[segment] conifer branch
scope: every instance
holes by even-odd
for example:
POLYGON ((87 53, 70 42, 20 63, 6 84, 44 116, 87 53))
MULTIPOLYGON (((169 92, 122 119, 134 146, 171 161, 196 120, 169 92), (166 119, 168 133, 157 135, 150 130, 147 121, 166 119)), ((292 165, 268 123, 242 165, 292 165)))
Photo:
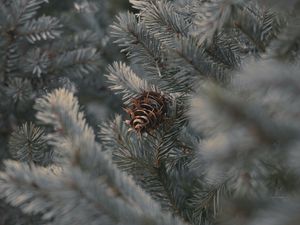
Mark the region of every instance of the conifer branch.
POLYGON ((158 1, 154 4, 150 4, 146 9, 142 15, 143 22, 144 22, 148 30, 160 41, 165 45, 171 48, 177 47, 177 41, 184 37, 188 37, 188 30, 189 24, 176 12, 174 8, 173 3, 169 2, 158 1))
POLYGON ((296 15, 295 19, 294 17, 289 19, 286 26, 279 32, 278 37, 278 38, 272 41, 270 46, 268 49, 268 53, 272 58, 292 60, 297 58, 298 54, 299 54, 298 49, 300 33, 300 27, 299 29, 300 23, 300 17, 296 15))
POLYGON ((112 30, 111 34, 115 41, 122 49, 127 55, 129 59, 133 60, 134 63, 138 63, 144 68, 145 72, 149 73, 149 78, 155 74, 161 73, 164 69, 164 57, 161 51, 161 43, 152 35, 149 32, 143 24, 137 22, 137 18, 132 14, 128 12, 127 14, 123 13, 118 16, 116 22, 111 26, 112 30), (160 71, 156 70, 158 66, 160 71))
POLYGON ((37 10, 41 7, 41 4, 46 3, 48 3, 48 0, 13 0, 9 5, 11 11, 13 15, 15 15, 14 19, 13 17, 12 19, 15 26, 21 25, 25 23, 29 20, 33 18, 36 14, 37 10))
POLYGON ((37 41, 43 40, 54 39, 60 37, 61 31, 59 30, 62 26, 57 18, 47 16, 44 16, 40 17, 36 20, 34 19, 25 23, 21 28, 16 31, 21 35, 26 37, 29 42, 33 44, 37 41))
POLYGON ((31 164, 31 163, 35 163, 39 165, 46 165, 52 162, 51 151, 49 151, 46 141, 44 129, 37 127, 32 123, 25 123, 14 132, 12 134, 9 141, 9 149, 14 159, 31 164))
POLYGON ((157 213, 161 213, 158 205, 157 205, 132 182, 131 179, 126 177, 115 168, 111 163, 111 162, 99 148, 97 144, 94 140, 94 136, 91 129, 86 124, 83 118, 83 114, 79 111, 79 107, 77 101, 73 96, 73 95, 64 90, 56 90, 53 94, 49 94, 46 98, 37 101, 36 108, 39 112, 36 116, 45 123, 53 124, 57 131, 66 136, 54 137, 62 145, 56 145, 57 148, 61 148, 67 150, 68 146, 75 152, 69 152, 71 165, 78 167, 84 172, 89 172, 96 169, 94 176, 99 177, 103 176, 107 177, 104 182, 121 198, 125 201, 129 208, 133 200, 144 216, 146 211, 150 221, 154 219, 151 223, 156 224, 158 220, 168 224, 172 221, 171 223, 180 224, 180 221, 165 214, 158 217, 157 213), (149 207, 154 211, 149 214, 149 207))
POLYGON ((111 85, 111 89, 123 95, 123 98, 125 102, 125 105, 129 103, 131 98, 139 96, 143 91, 153 91, 157 92, 158 88, 153 85, 149 84, 146 80, 144 80, 139 77, 124 63, 119 62, 114 62, 113 65, 109 66, 108 70, 109 74, 105 76, 109 79, 108 80, 111 85))

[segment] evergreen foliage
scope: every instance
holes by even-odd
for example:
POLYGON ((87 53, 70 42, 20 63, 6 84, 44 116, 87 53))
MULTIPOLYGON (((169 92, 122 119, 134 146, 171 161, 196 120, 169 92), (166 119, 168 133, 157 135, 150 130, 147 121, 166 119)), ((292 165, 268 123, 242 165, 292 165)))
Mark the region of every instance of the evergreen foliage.
MULTIPOLYGON (((27 162, 5 161, 5 171, 0 172, 0 196, 13 206, 18 206, 26 213, 38 214, 49 224, 221 224, 245 224, 249 225, 272 224, 297 225, 299 220, 300 198, 299 141, 300 137, 299 66, 299 24, 300 0, 290 0, 284 4, 278 0, 172 0, 130 0, 137 13, 120 13, 111 27, 111 34, 115 44, 119 45, 128 58, 127 63, 115 62, 108 67, 106 76, 111 89, 122 98, 125 107, 136 101, 146 92, 154 92, 167 99, 164 118, 156 129, 137 133, 125 122, 126 118, 118 114, 110 121, 100 123, 98 136, 87 121, 72 88, 60 88, 47 93, 35 101, 36 119, 47 128, 47 133, 31 124, 24 125, 10 137, 10 147, 16 158, 27 162), (35 157, 35 148, 45 139, 51 150, 51 165, 39 165, 40 156, 35 157), (33 145, 25 141, 29 136, 33 145), (28 162, 28 157, 35 160, 28 162)), ((86 65, 73 65, 65 61, 77 59, 86 62, 93 58, 94 54, 86 54, 85 49, 78 55, 72 49, 70 55, 60 56, 62 69, 71 76, 93 70, 97 67, 86 65)), ((44 66, 31 72, 44 74, 44 66)), ((13 97, 18 104, 20 98, 17 92, 13 97)), ((134 114, 142 121, 145 114, 134 114)), ((146 100, 143 107, 150 108, 146 100)), ((15 87, 24 86, 14 82, 15 87)))
MULTIPOLYGON (((33 105, 37 98, 58 87, 63 87, 74 92, 85 104, 89 119, 94 119, 97 123, 106 116, 108 112, 114 108, 114 104, 107 104, 119 101, 107 90, 103 75, 106 65, 117 52, 112 48, 108 46, 107 29, 110 22, 109 1, 103 1, 99 4, 86 1, 68 1, 69 9, 65 11, 55 5, 55 1, 41 0, 14 0, 10 1, 0 0, 0 96, 1 100, 0 107, 0 167, 3 168, 3 159, 12 158, 30 164, 42 166, 52 166, 55 155, 47 143, 46 136, 50 130, 46 127, 35 125, 35 121, 33 105), (106 48, 110 48, 111 55, 107 55, 106 48), (94 108, 98 109, 96 121, 94 108), (44 13, 51 14, 51 16, 44 15, 44 13), (101 102, 101 98, 107 100, 101 102), (98 112, 101 108, 103 113, 98 112), (96 101, 101 103, 95 104, 96 101)), ((12 209, 0 201, 0 209, 1 224, 15 224, 15 220, 22 224, 38 224, 42 223, 37 216, 31 220, 21 214, 18 209, 12 209), (1 209, 8 207, 6 211, 1 209)))
POLYGON ((63 34, 63 26, 58 18, 49 16, 37 16, 37 11, 43 4, 49 2, 44 0, 22 0, 6 1, 2 0, 0 3, 1 9, 0 15, 1 15, 0 29, 1 35, 1 50, 0 55, 1 61, 1 125, 2 135, 7 135, 17 126, 22 122, 33 119, 31 108, 35 98, 43 94, 48 89, 52 89, 64 85, 65 82, 57 82, 58 79, 69 81, 78 77, 83 77, 96 70, 98 66, 99 56, 96 46, 84 46, 84 36, 80 34, 76 34, 69 37, 63 34), (68 40, 73 49, 71 49, 64 43, 68 40), (82 42, 75 45, 78 39, 82 42))
POLYGON ((43 164, 47 164, 51 163, 51 150, 47 150, 47 141, 45 136, 45 132, 43 128, 36 127, 33 123, 28 123, 30 124, 25 123, 18 129, 14 131, 11 135, 9 142, 9 149, 13 158, 20 161, 32 163, 32 162, 43 165, 43 164))

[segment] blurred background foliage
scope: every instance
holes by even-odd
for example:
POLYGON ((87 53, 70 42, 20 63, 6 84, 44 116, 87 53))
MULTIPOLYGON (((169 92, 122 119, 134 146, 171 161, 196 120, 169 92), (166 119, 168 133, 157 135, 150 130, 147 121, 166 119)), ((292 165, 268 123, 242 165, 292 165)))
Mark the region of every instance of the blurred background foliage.
MULTIPOLYGON (((59 0, 52 0, 48 5, 44 6, 42 11, 47 13, 48 14, 54 13, 54 14, 59 12, 68 11, 74 6, 74 0, 67 0, 63 1, 59 0)), ((109 3, 110 7, 109 8, 109 13, 112 15, 114 15, 121 10, 124 10, 129 9, 130 5, 128 0, 110 0, 109 3)), ((105 2, 105 0, 101 0, 97 2, 105 2)))

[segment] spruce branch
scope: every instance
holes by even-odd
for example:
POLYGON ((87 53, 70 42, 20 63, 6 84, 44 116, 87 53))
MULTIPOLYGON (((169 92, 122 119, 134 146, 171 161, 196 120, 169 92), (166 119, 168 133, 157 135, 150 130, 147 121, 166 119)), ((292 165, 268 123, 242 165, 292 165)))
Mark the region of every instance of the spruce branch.
POLYGON ((44 213, 43 219, 51 219, 58 224, 82 224, 80 223, 97 224, 103 222, 113 224, 119 221, 120 216, 127 219, 123 220, 123 224, 137 224, 142 221, 135 221, 136 217, 133 212, 127 209, 125 216, 124 203, 111 197, 115 195, 114 190, 108 191, 101 180, 92 180, 87 176, 75 168, 64 172, 62 176, 55 176, 44 169, 33 167, 34 168, 11 161, 6 162, 7 174, 1 174, 1 183, 6 181, 7 183, 1 186, 1 190, 11 204, 21 206, 24 211, 28 213, 44 213), (22 194, 23 198, 17 198, 14 193, 22 194), (129 213, 132 217, 127 217, 129 213), (95 194, 92 197, 91 193, 95 194))
POLYGON ((156 156, 154 146, 149 143, 149 141, 144 141, 137 139, 133 133, 129 133, 128 128, 121 120, 121 116, 116 116, 115 120, 101 127, 100 137, 101 137, 104 145, 112 147, 108 147, 106 152, 111 155, 114 163, 122 170, 134 176, 135 180, 139 185, 165 208, 176 208, 173 201, 173 197, 170 190, 168 178, 164 165, 157 165, 156 156))
POLYGON ((211 80, 216 81, 222 83, 226 83, 229 78, 227 74, 230 68, 222 63, 215 62, 206 52, 201 46, 197 46, 196 42, 193 38, 189 38, 181 41, 179 46, 175 49, 170 52, 175 53, 171 59, 170 64, 179 67, 179 73, 174 75, 175 80, 178 80, 178 84, 194 89, 194 85, 200 80, 211 80), (186 75, 189 74, 189 77, 186 75))
POLYGON ((78 100, 68 91, 64 89, 58 89, 51 93, 50 93, 43 98, 36 99, 35 109, 38 111, 36 117, 41 121, 46 124, 51 124, 54 128, 54 130, 65 136, 71 136, 77 139, 80 135, 88 140, 94 140, 94 133, 92 129, 86 125, 83 113, 79 111, 79 107, 78 100))
POLYGON ((165 45, 171 48, 177 47, 177 40, 188 36, 188 32, 189 24, 185 21, 183 17, 177 13, 174 6, 172 2, 157 1, 155 4, 149 4, 149 7, 147 7, 142 15, 142 20, 145 24, 148 30, 159 40, 165 45))
POLYGON ((228 189, 226 182, 216 185, 207 185, 207 188, 200 185, 195 185, 192 196, 188 200, 188 206, 192 209, 193 213, 191 216, 194 223, 207 223, 207 222, 211 223, 215 219, 222 209, 222 202, 226 197, 230 196, 230 192, 228 189))
POLYGON ((211 1, 205 1, 198 6, 198 10, 193 22, 195 27, 194 29, 193 27, 194 33, 201 36, 200 43, 205 41, 211 42, 215 34, 219 32, 234 19, 239 8, 243 6, 247 0, 240 1, 234 0, 213 0, 211 1))
POLYGON ((13 0, 9 5, 11 11, 14 16, 15 17, 11 18, 15 27, 21 25, 22 25, 32 18, 36 15, 37 11, 41 6, 44 3, 48 3, 48 0, 13 0))
POLYGON ((11 96, 11 99, 15 106, 20 106, 22 107, 27 105, 25 104, 29 102, 28 101, 32 100, 32 86, 29 80, 27 79, 15 78, 11 78, 13 79, 9 79, 7 83, 8 84, 4 89, 7 96, 11 96))
POLYGON ((47 75, 48 70, 50 65, 50 59, 47 51, 44 51, 40 48, 35 48, 31 50, 30 50, 26 53, 26 57, 27 56, 24 63, 25 64, 23 70, 28 73, 32 74, 32 75, 37 77, 41 79, 42 75, 47 75))
POLYGON ((132 7, 136 9, 141 11, 146 10, 148 6, 152 4, 156 4, 158 2, 155 0, 129 0, 129 1, 132 5, 132 7))
POLYGON ((56 56, 53 64, 55 70, 59 71, 65 74, 70 77, 82 78, 83 77, 98 70, 100 61, 100 57, 99 53, 96 48, 92 47, 89 47, 85 48, 81 48, 63 52, 63 53, 56 56))
POLYGON ((129 218, 135 220, 134 223, 144 218, 151 224, 182 224, 179 220, 173 217, 169 214, 162 213, 159 206, 155 202, 133 183, 133 181, 122 173, 112 164, 110 159, 102 152, 99 145, 95 142, 93 132, 86 124, 82 114, 79 110, 77 99, 70 93, 62 89, 55 91, 44 98, 38 100, 35 108, 39 111, 36 117, 45 123, 53 125, 60 136, 52 136, 53 143, 55 147, 69 152, 68 156, 70 164, 85 172, 92 173, 94 178, 98 178, 107 185, 104 185, 111 189, 124 203, 119 209, 126 207, 130 212, 133 203, 137 208, 141 210, 141 214, 134 214, 129 218), (104 175, 105 179, 101 179, 104 175))
POLYGON ((127 12, 129 13, 122 13, 118 15, 117 20, 111 27, 112 28, 111 35, 115 40, 114 42, 118 44, 130 59, 135 63, 140 64, 149 75, 150 79, 154 74, 158 74, 162 72, 164 65, 164 57, 161 48, 161 44, 154 36, 149 33, 144 24, 138 23, 137 19, 134 14, 127 12))
POLYGON ((143 91, 151 91, 158 92, 158 88, 156 86, 149 84, 146 80, 142 79, 132 71, 130 67, 129 67, 124 63, 119 62, 114 62, 113 64, 108 67, 108 70, 109 74, 105 76, 107 77, 110 84, 111 84, 110 88, 118 93, 123 95, 123 98, 125 102, 125 105, 129 103, 131 98, 139 96, 143 91))
POLYGON ((28 41, 33 44, 34 43, 38 41, 44 40, 53 39, 60 37, 61 33, 61 31, 59 30, 62 26, 57 18, 48 16, 42 16, 35 20, 35 19, 29 21, 25 23, 22 27, 17 30, 18 34, 22 36, 25 36, 28 41))
POLYGON ((79 33, 75 35, 74 36, 72 42, 75 42, 69 47, 81 47, 85 48, 92 45, 96 45, 99 40, 97 34, 93 31, 89 30, 85 30, 85 31, 79 33))
POLYGON ((200 135, 195 132, 189 123, 190 118, 189 117, 189 113, 190 107, 186 108, 186 105, 189 105, 189 100, 190 96, 179 97, 180 100, 178 102, 182 101, 182 106, 177 106, 177 113, 175 113, 176 117, 178 116, 178 120, 177 117, 174 122, 174 126, 172 125, 171 127, 177 127, 178 130, 180 130, 176 135, 176 140, 173 146, 165 157, 166 161, 166 166, 167 170, 176 171, 180 173, 186 174, 187 171, 190 171, 192 159, 195 157, 195 153, 198 148, 200 141, 200 135))
POLYGON ((25 123, 15 131, 12 134, 9 140, 9 149, 14 159, 24 162, 26 162, 30 164, 33 163, 40 165, 45 165, 51 163, 52 159, 51 158, 51 151, 49 151, 46 141, 46 137, 44 129, 37 127, 32 123, 25 123))
MULTIPOLYGON (((197 35, 201 35, 200 42, 201 44, 205 41, 211 44, 217 35, 223 32, 232 33, 236 27, 250 42, 259 52, 264 52, 272 39, 274 39, 277 34, 282 22, 279 16, 267 9, 261 9, 257 4, 246 1, 230 1, 218 0, 216 1, 211 1, 200 4, 199 9, 196 13, 195 19, 193 21, 193 26, 192 30, 193 36, 197 35)), ((251 49, 251 46, 247 47, 251 49)))
POLYGON ((17 71, 19 67, 18 64, 20 57, 20 52, 18 48, 18 44, 16 42, 15 38, 11 38, 5 43, 4 48, 4 58, 1 67, 2 69, 1 74, 1 81, 7 81, 9 78, 9 74, 13 74, 17 71))
POLYGON ((154 132, 150 135, 148 135, 142 139, 137 139, 135 134, 128 132, 128 127, 121 121, 121 117, 117 116, 114 121, 103 125, 99 134, 104 145, 109 147, 105 149, 111 156, 113 160, 118 166, 121 169, 133 175, 135 179, 155 200, 159 201, 164 208, 168 208, 177 213, 181 213, 178 207, 181 201, 182 194, 178 185, 177 179, 168 162, 168 158, 169 152, 176 148, 177 140, 181 126, 186 123, 186 119, 184 115, 185 109, 178 107, 175 111, 173 117, 168 119, 168 125, 160 127, 163 130, 154 132))
POLYGON ((57 38, 55 42, 51 42, 50 48, 54 55, 58 55, 74 51, 80 49, 87 49, 92 47, 93 46, 97 46, 98 48, 98 38, 97 33, 93 31, 86 29, 79 33, 75 33, 74 35, 63 37, 65 38, 57 38))
POLYGON ((9 203, 15 206, 20 206, 23 210, 34 214, 45 211, 50 209, 51 205, 50 201, 45 201, 46 195, 43 196, 41 189, 42 184, 46 189, 55 187, 49 183, 47 171, 45 168, 38 168, 34 167, 14 161, 6 161, 6 173, 1 172, 0 176, 1 190, 1 197, 6 197, 9 203), (37 195, 40 190, 41 194, 37 195), (45 187, 46 184, 49 187, 45 187), (21 196, 21 198, 17 198, 21 196))

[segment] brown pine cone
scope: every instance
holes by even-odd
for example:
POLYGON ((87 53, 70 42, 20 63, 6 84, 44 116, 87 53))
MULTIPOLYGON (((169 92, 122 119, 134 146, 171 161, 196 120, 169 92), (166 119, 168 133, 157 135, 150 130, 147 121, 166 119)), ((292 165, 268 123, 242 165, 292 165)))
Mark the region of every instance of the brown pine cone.
POLYGON ((147 92, 146 91, 142 93, 140 97, 133 99, 130 108, 123 109, 130 115, 131 119, 126 121, 136 132, 140 134, 145 132, 149 132, 155 129, 162 123, 165 118, 167 111, 167 102, 165 97, 161 94, 153 91, 147 92))

